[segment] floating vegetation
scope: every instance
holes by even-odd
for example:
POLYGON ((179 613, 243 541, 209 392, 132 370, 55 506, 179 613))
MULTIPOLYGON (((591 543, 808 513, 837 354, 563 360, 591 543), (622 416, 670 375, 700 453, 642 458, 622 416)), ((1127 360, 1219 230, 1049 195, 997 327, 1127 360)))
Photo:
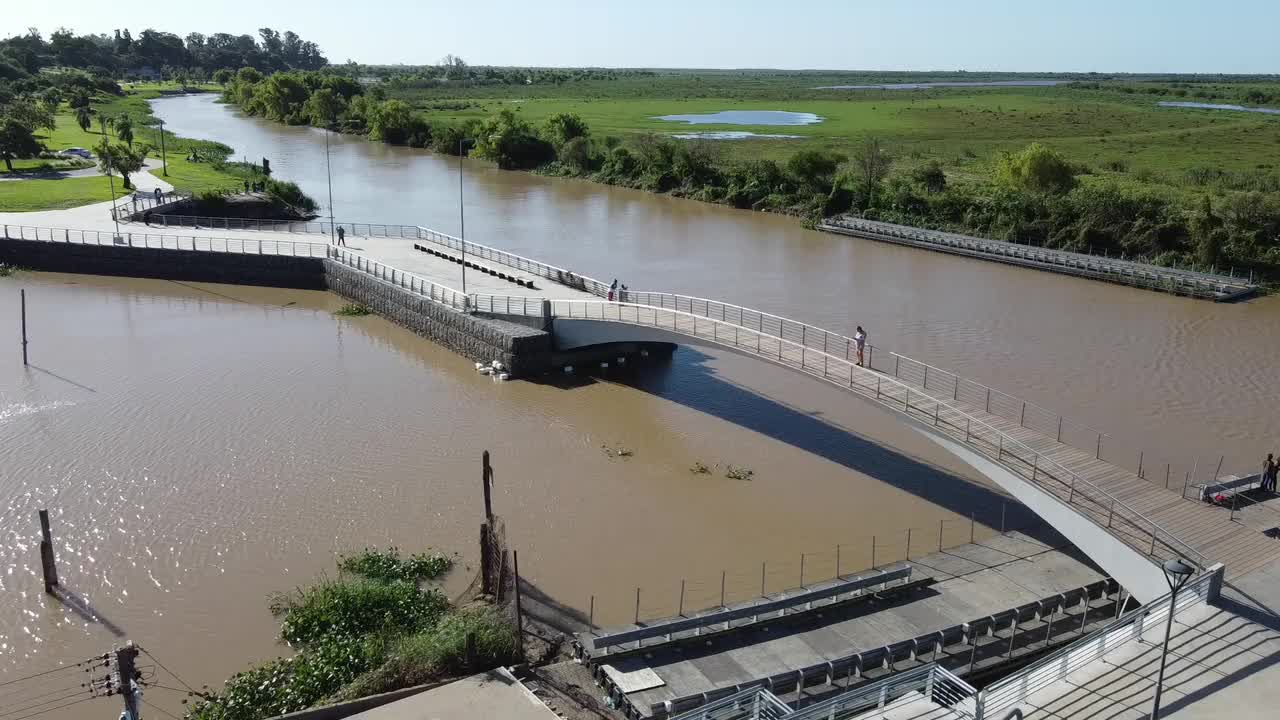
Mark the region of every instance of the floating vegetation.
POLYGON ((697 460, 690 468, 690 472, 696 474, 711 474, 711 469, 705 464, 697 460))
POLYGON ((748 481, 752 479, 754 475, 754 471, 746 468, 736 467, 732 465, 728 465, 726 470, 725 477, 730 479, 748 481))
POLYGON ((613 447, 612 447, 607 444, 602 445, 602 449, 607 456, 612 457, 623 457, 621 458, 632 457, 635 452, 631 449, 621 445, 613 447))
POLYGON ((366 316, 371 314, 372 310, 362 304, 356 303, 347 303, 334 313, 336 316, 366 316))

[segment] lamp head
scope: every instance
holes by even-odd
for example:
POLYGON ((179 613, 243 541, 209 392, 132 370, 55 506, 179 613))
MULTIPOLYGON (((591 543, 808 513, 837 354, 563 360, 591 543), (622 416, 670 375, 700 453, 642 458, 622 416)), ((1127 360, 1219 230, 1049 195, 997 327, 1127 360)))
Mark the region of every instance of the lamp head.
POLYGON ((1194 574, 1195 568, 1180 558, 1175 558, 1165 562, 1163 565, 1164 572, 1171 586, 1179 586, 1194 574))

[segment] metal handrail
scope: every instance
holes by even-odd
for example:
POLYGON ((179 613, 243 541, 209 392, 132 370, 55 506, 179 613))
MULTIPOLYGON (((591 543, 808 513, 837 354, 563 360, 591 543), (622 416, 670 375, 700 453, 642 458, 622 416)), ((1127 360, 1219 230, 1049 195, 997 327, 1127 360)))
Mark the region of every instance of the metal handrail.
POLYGON ((735 693, 675 717, 671 720, 717 720, 721 718, 733 717, 742 710, 751 709, 753 718, 764 720, 777 720, 790 717, 792 711, 789 706, 768 690, 760 687, 753 687, 735 693))
POLYGON ((119 246, 209 252, 310 257, 327 257, 328 244, 266 239, 189 236, 127 232, 117 235, 113 232, 50 227, 15 225, 2 225, 4 237, 8 239, 73 244, 119 246))
POLYGON ((1220 290, 1228 288, 1257 287, 1253 283, 1241 278, 1178 268, 1168 268, 1120 258, 1105 257, 1054 248, 1045 248, 922 228, 918 228, 846 216, 827 220, 826 225, 928 242, 940 242, 1050 263, 1083 267, 1113 274, 1127 274, 1122 271, 1127 269, 1129 274, 1159 281, 1170 280, 1185 280, 1216 287, 1220 290), (1075 261, 1074 263, 1052 262, 1057 258, 1075 261), (1116 269, 1111 271, 1105 265, 1116 269))
MULTIPOLYGON (((855 387, 854 374, 858 372, 875 377, 875 396, 878 401, 883 396, 898 400, 884 392, 883 383, 888 383, 904 393, 903 412, 910 415, 912 386, 846 360, 775 335, 771 335, 710 317, 648 305, 591 300, 551 300, 552 316, 573 319, 591 319, 655 327, 733 347, 752 349, 741 344, 735 331, 744 330, 757 336, 767 338, 778 344, 777 359, 761 354, 758 340, 753 354, 788 367, 795 367, 791 362, 784 362, 782 344, 800 352, 800 369, 818 376, 818 371, 808 366, 806 352, 812 352, 823 359, 822 379, 832 380, 827 369, 832 361, 849 367, 849 388, 855 387), (714 328, 710 336, 696 333, 699 320, 733 329, 735 333, 726 332, 724 340, 714 328), (640 320, 640 309, 654 313, 654 322, 646 323, 640 320), (691 322, 692 332, 679 326, 676 317, 685 317, 691 322), (659 311, 672 316, 670 325, 656 321, 659 311), (634 311, 630 319, 622 313, 626 307, 634 311), (574 306, 582 306, 582 314, 574 314, 574 306), (607 316, 605 308, 611 308, 617 311, 607 316), (590 308, 599 308, 593 316, 590 308)), ((973 427, 984 428, 998 438, 998 443, 986 442, 998 447, 997 462, 1002 462, 1006 453, 1033 468, 1032 481, 1043 486, 1039 479, 1040 474, 1062 482, 1051 470, 1056 469, 1071 479, 1068 506, 1073 508, 1074 495, 1079 494, 1105 509, 1114 517, 1117 508, 1129 516, 1130 523, 1152 536, 1152 546, 1159 540, 1179 550, 1202 569, 1209 563, 1204 555, 1123 501, 1057 462, 966 411, 922 392, 917 389, 916 394, 933 403, 935 426, 941 422, 942 407, 966 420, 966 444, 972 436, 973 427), (1089 497, 1082 489, 1110 501, 1110 507, 1089 497), (1013 448, 1023 448, 1031 457, 1030 461, 1014 453, 1013 448)))
POLYGON ((420 233, 419 238, 433 242, 442 246, 494 261, 553 281, 564 286, 579 289, 601 297, 607 297, 609 285, 593 278, 509 252, 456 237, 423 227, 417 226, 420 233))
POLYGON ((962 704, 965 700, 974 696, 977 692, 972 686, 937 664, 930 664, 902 672, 893 674, 874 682, 799 710, 787 716, 785 720, 823 720, 875 705, 878 709, 892 706, 894 700, 914 691, 919 691, 926 699, 948 707, 963 717, 975 717, 962 704))
MULTIPOLYGON (((977 720, 982 720, 985 713, 997 713, 1060 680, 1074 671, 1103 656, 1118 645, 1142 636, 1148 627, 1156 627, 1168 617, 1170 593, 1165 593, 1162 597, 1122 615, 1116 620, 1071 644, 1028 665, 1012 675, 988 685, 979 695, 977 703, 977 720)), ((1209 590, 1218 580, 1222 570, 1220 566, 1203 573, 1184 587, 1180 592, 1174 617, 1191 607, 1209 602, 1209 590)))
POLYGON ((344 248, 324 246, 330 252, 329 258, 344 265, 369 274, 378 279, 455 309, 466 312, 471 309, 470 298, 465 294, 453 288, 430 281, 416 274, 397 269, 378 262, 358 253, 352 252, 344 248))

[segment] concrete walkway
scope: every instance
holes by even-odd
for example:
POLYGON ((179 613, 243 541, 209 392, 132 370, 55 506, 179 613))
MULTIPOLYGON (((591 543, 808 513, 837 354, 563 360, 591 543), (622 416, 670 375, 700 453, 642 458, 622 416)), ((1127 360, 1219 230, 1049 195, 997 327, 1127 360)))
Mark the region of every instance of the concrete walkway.
POLYGON ((351 716, 350 720, 468 720, 484 718, 507 720, 560 720, 559 716, 544 704, 505 669, 499 669, 459 680, 446 685, 351 716))
MULTIPOLYGON (((1161 718, 1245 720, 1280 717, 1280 625, 1260 623, 1221 607, 1207 606, 1181 615, 1174 623, 1162 698, 1161 718)), ((1129 642, 1051 686, 1031 695, 1021 706, 1028 720, 1146 720, 1151 713, 1164 629, 1157 633, 1148 632, 1146 642, 1129 642)), ((1225 602, 1232 603, 1228 593, 1225 602)))

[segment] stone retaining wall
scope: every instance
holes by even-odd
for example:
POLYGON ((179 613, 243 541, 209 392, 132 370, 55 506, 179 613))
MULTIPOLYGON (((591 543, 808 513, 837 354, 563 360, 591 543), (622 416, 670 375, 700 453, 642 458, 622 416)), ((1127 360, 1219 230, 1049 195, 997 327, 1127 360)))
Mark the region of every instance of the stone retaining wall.
POLYGON ((540 328, 489 317, 463 313, 349 267, 327 259, 115 246, 17 240, 6 238, 0 241, 0 263, 42 271, 90 274, 331 291, 366 306, 379 315, 478 363, 502 362, 514 378, 540 374, 551 369, 554 347, 552 334, 540 328))
POLYGON ((318 258, 212 252, 122 246, 43 242, 7 239, 0 243, 0 262, 41 271, 91 274, 175 280, 190 282, 206 282, 316 290, 326 290, 323 260, 318 258))
POLYGON ((487 363, 497 360, 506 365, 514 378, 539 374, 550 369, 553 349, 552 335, 546 331, 507 321, 463 313, 334 261, 325 259, 324 266, 329 289, 337 294, 366 306, 379 315, 433 341, 473 361, 487 363))

